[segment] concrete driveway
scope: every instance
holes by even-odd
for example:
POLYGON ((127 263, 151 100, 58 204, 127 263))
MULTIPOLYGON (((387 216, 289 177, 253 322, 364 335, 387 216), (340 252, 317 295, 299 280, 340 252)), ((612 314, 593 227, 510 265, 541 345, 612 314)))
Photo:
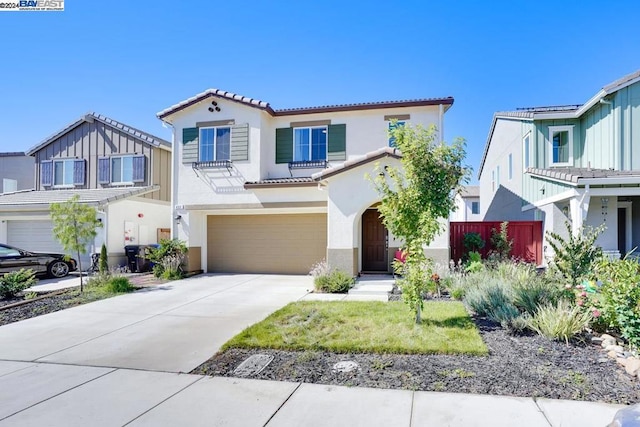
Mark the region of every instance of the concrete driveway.
POLYGON ((0 360, 55 363, 99 367, 124 368, 180 373, 190 371, 213 355, 224 342, 248 326, 262 319, 275 310, 306 295, 312 287, 312 278, 303 276, 261 275, 205 275, 146 289, 135 293, 116 297, 0 327, 0 360))

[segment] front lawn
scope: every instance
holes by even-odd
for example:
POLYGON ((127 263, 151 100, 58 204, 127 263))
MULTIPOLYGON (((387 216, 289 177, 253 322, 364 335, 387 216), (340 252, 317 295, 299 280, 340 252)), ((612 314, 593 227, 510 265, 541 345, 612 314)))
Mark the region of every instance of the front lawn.
POLYGON ((274 313, 264 320, 246 329, 225 344, 221 350, 233 348, 264 348, 284 350, 318 350, 342 353, 349 353, 450 354, 486 355, 488 351, 480 336, 476 327, 462 304, 458 302, 442 301, 425 302, 422 324, 416 325, 407 306, 399 302, 316 302, 311 301, 292 303, 274 313))

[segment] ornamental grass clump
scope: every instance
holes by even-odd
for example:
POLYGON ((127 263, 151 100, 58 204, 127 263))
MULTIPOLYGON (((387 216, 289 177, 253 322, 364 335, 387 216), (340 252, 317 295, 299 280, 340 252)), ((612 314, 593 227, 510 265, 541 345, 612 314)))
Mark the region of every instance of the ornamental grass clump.
POLYGON ((551 304, 540 307, 533 317, 529 319, 528 324, 529 328, 541 335, 554 340, 563 340, 568 344, 571 339, 586 329, 591 321, 592 317, 589 312, 582 310, 580 306, 574 305, 565 300, 560 300, 554 305, 551 304))
POLYGON ((482 283, 475 287, 469 289, 466 293, 464 300, 465 304, 479 316, 485 316, 494 321, 499 323, 504 326, 508 325, 516 318, 520 316, 520 312, 512 302, 511 290, 508 285, 501 281, 494 279, 482 283))

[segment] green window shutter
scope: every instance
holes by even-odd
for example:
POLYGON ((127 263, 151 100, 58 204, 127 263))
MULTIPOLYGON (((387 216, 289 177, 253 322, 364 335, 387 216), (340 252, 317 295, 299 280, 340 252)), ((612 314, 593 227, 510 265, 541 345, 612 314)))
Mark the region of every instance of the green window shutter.
POLYGON ((346 160, 346 124, 337 124, 333 125, 328 125, 328 156, 327 160, 332 161, 339 161, 346 160))
POLYGON ((249 127, 248 123, 231 126, 231 146, 230 161, 247 161, 249 156, 248 150, 249 146, 249 127))
POLYGON ((278 164, 291 162, 293 159, 293 128, 277 128, 276 131, 276 163, 278 164))
POLYGON ((184 128, 182 140, 183 144, 182 163, 187 164, 193 163, 198 161, 199 151, 199 129, 196 127, 192 128, 184 128))

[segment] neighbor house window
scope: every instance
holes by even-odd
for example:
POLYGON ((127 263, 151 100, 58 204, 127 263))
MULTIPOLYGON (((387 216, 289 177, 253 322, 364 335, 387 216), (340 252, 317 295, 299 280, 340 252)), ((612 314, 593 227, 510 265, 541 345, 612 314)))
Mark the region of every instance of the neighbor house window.
POLYGON ((3 182, 2 191, 4 193, 17 191, 17 180, 13 179, 5 178, 3 178, 3 182))
POLYGON ((473 201, 471 204, 471 208, 472 214, 479 214, 479 201, 473 201))
POLYGON ((74 159, 68 159, 66 160, 57 160, 53 162, 54 166, 54 177, 53 186, 74 186, 74 159))
POLYGON ((128 185, 145 182, 146 170, 146 158, 144 154, 134 154, 130 155, 117 155, 110 157, 100 157, 98 160, 98 184, 128 185))
POLYGON ((209 127, 200 129, 199 161, 207 161, 230 160, 231 127, 209 127))
POLYGON ((530 138, 530 134, 528 134, 524 137, 523 142, 523 164, 525 172, 530 166, 531 168, 531 155, 530 138))
POLYGON ((120 157, 111 157, 111 182, 116 183, 128 183, 133 182, 133 156, 124 156, 120 157))
POLYGON ((572 151, 573 149, 573 126, 553 126, 549 128, 550 156, 550 166, 571 166, 573 161, 572 151))
POLYGON ((496 166, 496 178, 495 182, 496 188, 499 188, 500 184, 500 166, 496 166))
POLYGON ((388 144, 389 142, 389 147, 395 147, 395 141, 396 143, 395 137, 391 134, 396 128, 405 126, 405 122, 403 121, 399 121, 395 122, 390 122, 389 125, 389 137, 388 144))
POLYGON ((491 182, 492 190, 494 193, 496 188, 495 183, 495 170, 493 170, 491 176, 491 182))
POLYGON ((327 126, 320 126, 318 127, 294 128, 294 150, 293 161, 304 161, 327 160, 327 126))
POLYGON ((508 157, 508 179, 511 180, 512 180, 513 176, 513 156, 511 152, 508 157))

